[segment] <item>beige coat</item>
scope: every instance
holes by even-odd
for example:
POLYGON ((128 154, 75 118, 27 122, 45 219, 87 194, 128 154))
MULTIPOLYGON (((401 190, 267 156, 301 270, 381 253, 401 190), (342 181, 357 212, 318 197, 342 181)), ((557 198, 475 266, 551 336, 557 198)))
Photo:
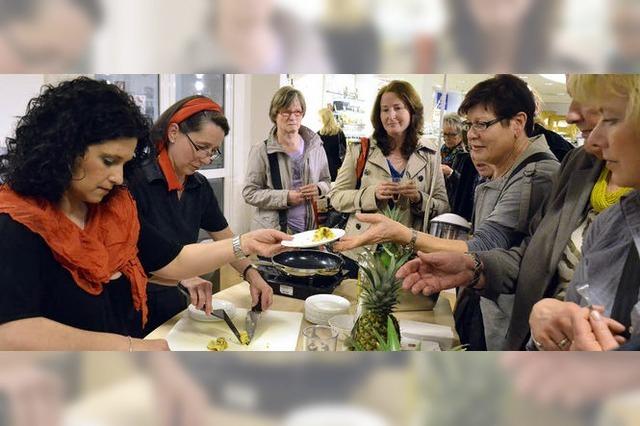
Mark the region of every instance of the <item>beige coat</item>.
MULTIPOLYGON (((247 204, 257 207, 257 213, 252 217, 251 230, 270 228, 279 230, 279 210, 288 209, 287 198, 288 189, 291 181, 292 169, 290 158, 276 140, 274 127, 269 135, 266 146, 263 140, 258 142, 251 148, 248 161, 247 174, 242 194, 247 204), (274 189, 267 155, 274 152, 278 152, 278 160, 283 190, 274 189)), ((324 195, 329 192, 331 179, 326 156, 320 137, 314 132, 306 127, 301 126, 299 132, 304 142, 304 152, 303 156, 305 164, 303 175, 304 185, 314 183, 319 187, 320 195, 324 195)), ((315 225, 312 220, 313 214, 310 204, 307 202, 307 229, 313 229, 315 225)))
MULTIPOLYGON (((330 195, 331 204, 335 210, 346 213, 352 213, 345 228, 347 235, 357 234, 367 229, 368 225, 357 220, 354 213, 359 212, 369 213, 380 212, 385 207, 386 203, 377 202, 375 195, 375 188, 379 182, 391 180, 391 174, 386 157, 377 146, 376 141, 371 139, 369 154, 362 177, 360 189, 356 190, 356 165, 360 152, 360 143, 356 142, 349 145, 342 167, 339 172, 330 195)), ((399 201, 404 213, 399 221, 409 227, 422 230, 424 223, 424 213, 430 203, 430 209, 429 218, 449 211, 449 206, 444 178, 440 165, 440 157, 436 144, 423 138, 407 163, 406 174, 416 182, 418 190, 422 193, 422 203, 418 205, 410 205, 407 199, 399 201), (434 184, 432 199, 429 204, 429 194, 432 180, 434 184)), ((345 253, 353 258, 357 256, 358 250, 345 253)))

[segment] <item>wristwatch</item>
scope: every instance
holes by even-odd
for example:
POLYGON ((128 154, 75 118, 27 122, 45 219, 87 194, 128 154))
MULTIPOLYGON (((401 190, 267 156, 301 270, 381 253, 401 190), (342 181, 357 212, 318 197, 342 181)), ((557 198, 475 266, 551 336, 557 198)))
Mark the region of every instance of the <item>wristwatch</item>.
POLYGON ((241 235, 238 235, 232 238, 232 244, 234 255, 238 260, 244 259, 248 257, 243 251, 241 247, 241 235))

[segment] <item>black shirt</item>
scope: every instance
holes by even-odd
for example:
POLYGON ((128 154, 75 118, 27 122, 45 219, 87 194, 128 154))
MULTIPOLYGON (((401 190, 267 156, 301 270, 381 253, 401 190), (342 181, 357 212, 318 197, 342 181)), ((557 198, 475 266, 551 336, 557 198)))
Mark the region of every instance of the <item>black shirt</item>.
MULTIPOLYGON (((184 245, 197 242, 200 228, 212 232, 222 231, 229 226, 222 213, 212 189, 204 175, 197 173, 186 177, 182 194, 179 199, 176 191, 168 191, 166 180, 156 160, 148 160, 140 167, 134 170, 128 180, 128 185, 136 201, 140 218, 147 224, 154 227, 161 235, 170 240, 184 245)), ((146 335, 178 313, 187 308, 187 300, 175 287, 156 284, 150 282, 147 287, 149 314, 148 322, 143 332, 146 335)))
POLYGON ((207 180, 202 174, 196 173, 186 178, 184 185, 184 190, 179 200, 176 191, 168 192, 167 183, 156 161, 152 160, 145 163, 133 172, 127 183, 136 201, 140 217, 144 218, 144 222, 156 228, 165 238, 183 245, 194 243, 198 241, 199 229, 203 229, 209 232, 217 232, 227 228, 228 224, 221 211, 212 189, 207 180))
POLYGON ((324 135, 318 134, 323 142, 323 147, 327 156, 329 171, 330 171, 331 181, 335 181, 338 170, 342 164, 346 150, 346 138, 343 132, 340 131, 334 135, 324 135))
MULTIPOLYGON (((91 295, 77 285, 68 271, 56 261, 51 250, 42 237, 15 221, 7 214, 0 214, 0 304, 0 323, 28 318, 41 317, 84 330, 113 333, 142 337, 141 313, 134 310, 129 280, 123 275, 103 286, 103 291, 98 295, 91 295)), ((139 256, 146 272, 157 270, 171 262, 178 254, 182 247, 178 244, 167 241, 152 228, 142 224, 138 242, 139 256)))
POLYGON ((555 155, 559 162, 562 162, 567 153, 576 148, 569 142, 560 135, 559 134, 548 129, 538 123, 534 123, 534 131, 532 136, 536 136, 541 134, 544 135, 550 150, 555 155))

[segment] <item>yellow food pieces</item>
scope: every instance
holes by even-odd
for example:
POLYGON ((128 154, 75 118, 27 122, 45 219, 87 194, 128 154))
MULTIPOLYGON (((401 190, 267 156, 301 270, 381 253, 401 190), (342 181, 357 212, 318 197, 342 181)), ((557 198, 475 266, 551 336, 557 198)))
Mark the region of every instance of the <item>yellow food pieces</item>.
POLYGON ((331 230, 330 228, 324 227, 319 227, 314 233, 313 238, 313 242, 321 241, 322 240, 334 238, 334 234, 331 230))
POLYGON ((248 334, 246 331, 242 331, 241 333, 240 331, 240 342, 245 345, 249 345, 250 341, 250 339, 248 334))
POLYGON ((220 338, 210 340, 207 346, 207 349, 213 351, 223 351, 227 349, 228 347, 228 343, 224 337, 218 337, 220 338))

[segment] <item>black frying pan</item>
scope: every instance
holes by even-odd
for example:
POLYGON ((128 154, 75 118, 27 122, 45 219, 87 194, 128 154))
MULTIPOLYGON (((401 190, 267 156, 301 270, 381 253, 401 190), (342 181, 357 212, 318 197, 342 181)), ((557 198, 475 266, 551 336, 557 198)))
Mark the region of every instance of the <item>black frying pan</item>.
POLYGON ((315 250, 298 250, 285 252, 276 255, 271 258, 271 262, 258 260, 253 262, 254 265, 272 266, 284 272, 289 275, 301 277, 307 277, 316 275, 329 276, 333 276, 339 273, 343 265, 344 261, 342 257, 336 254, 315 250))

